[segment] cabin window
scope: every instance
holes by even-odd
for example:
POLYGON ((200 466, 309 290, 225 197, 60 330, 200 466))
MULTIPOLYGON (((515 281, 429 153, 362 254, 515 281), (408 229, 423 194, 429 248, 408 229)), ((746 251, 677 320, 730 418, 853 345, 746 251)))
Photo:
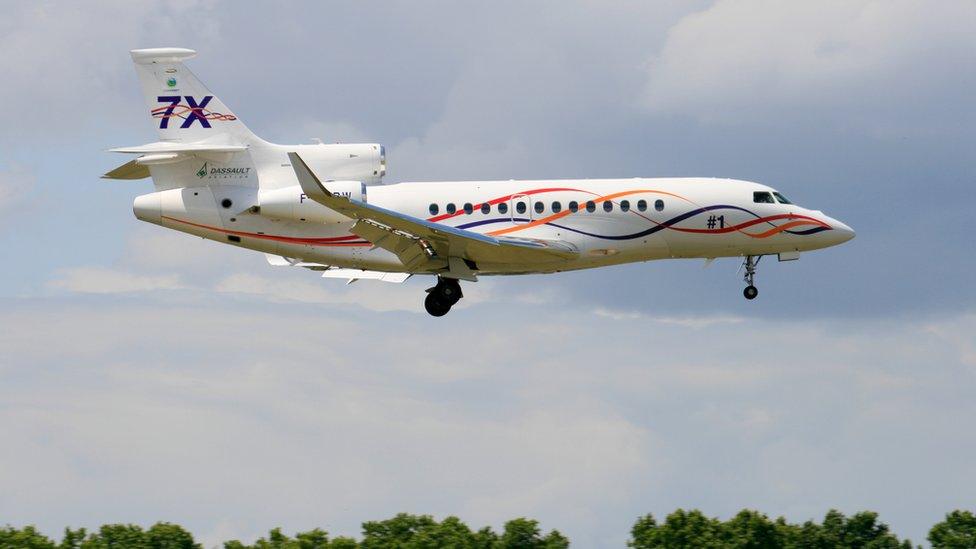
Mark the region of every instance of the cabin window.
POLYGON ((439 211, 439 207, 437 204, 433 203, 429 205, 429 212, 431 216, 437 215, 439 211))
POLYGON ((622 212, 628 212, 630 209, 630 204, 628 200, 622 200, 620 203, 620 208, 622 212))
POLYGON ((775 202, 771 193, 763 191, 758 191, 753 193, 753 197, 754 203, 775 203, 775 202))
POLYGON ((655 202, 654 206, 655 210, 659 212, 664 210, 664 201, 661 199, 657 199, 655 202))
POLYGON ((603 210, 606 212, 612 212, 613 208, 613 204, 612 201, 604 201, 603 204, 603 210))
POLYGON ((498 212, 502 214, 506 214, 508 211, 508 204, 504 202, 497 204, 498 212))
POLYGON ((590 213, 594 212, 596 208, 595 202, 591 201, 587 201, 585 207, 586 207, 586 211, 590 213))
POLYGON ((559 213, 561 210, 561 203, 558 201, 553 201, 551 205, 551 209, 553 213, 559 213))
POLYGON ((232 200, 228 198, 224 198, 221 203, 222 207, 226 209, 229 209, 233 204, 232 200))
POLYGON ((579 207, 578 203, 575 201, 570 201, 568 205, 568 209, 572 212, 575 213, 578 211, 579 207))
POLYGON ((473 205, 470 203, 465 203, 463 207, 464 213, 470 215, 473 211, 473 205))
POLYGON ((535 212, 541 214, 544 210, 544 206, 543 202, 539 201, 538 201, 534 204, 534 208, 535 212))
POLYGON ((449 202, 446 206, 446 211, 448 214, 452 214, 456 213, 456 208, 455 204, 449 202))
POLYGON ((482 214, 489 214, 490 212, 490 204, 488 203, 483 203, 480 209, 482 214))
POLYGON ((779 203, 784 204, 791 204, 793 203, 780 193, 775 191, 774 190, 773 194, 779 203))
POLYGON ((522 214, 523 214, 527 211, 526 203, 522 202, 517 202, 515 208, 517 213, 522 214))
POLYGON ((640 212, 644 212, 647 208, 647 204, 646 200, 642 199, 637 202, 637 208, 640 212))

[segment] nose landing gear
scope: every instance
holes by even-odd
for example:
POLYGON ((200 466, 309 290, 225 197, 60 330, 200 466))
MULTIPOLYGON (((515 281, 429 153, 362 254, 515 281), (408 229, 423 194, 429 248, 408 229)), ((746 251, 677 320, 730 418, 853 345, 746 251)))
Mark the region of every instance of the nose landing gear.
POLYGON ((744 297, 748 300, 754 300, 758 295, 758 290, 754 284, 754 279, 756 272, 756 268, 762 256, 752 256, 750 255, 745 257, 743 264, 744 269, 745 267, 744 281, 748 285, 743 291, 744 297))
POLYGON ((457 279, 443 278, 438 276, 438 281, 435 286, 426 290, 428 295, 425 299, 424 304, 426 311, 431 315, 437 317, 444 316, 463 296, 460 285, 457 279))

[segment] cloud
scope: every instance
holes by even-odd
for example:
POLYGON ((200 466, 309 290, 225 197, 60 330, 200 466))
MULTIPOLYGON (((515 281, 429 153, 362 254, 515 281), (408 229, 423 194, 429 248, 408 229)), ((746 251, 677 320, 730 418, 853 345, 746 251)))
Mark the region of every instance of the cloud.
POLYGON ((272 525, 356 533, 360 521, 404 511, 455 514, 478 526, 526 514, 567 532, 578 546, 621 546, 636 515, 687 506, 726 516, 747 505, 805 521, 832 507, 879 510, 898 532, 918 540, 944 510, 971 505, 973 440, 959 436, 961 419, 974 415, 974 302, 965 199, 972 177, 972 4, 824 3, 815 7, 744 2, 533 5, 519 2, 474 6, 296 4, 303 17, 269 4, 149 2, 73 7, 50 3, 15 4, 0 22, 7 80, 6 158, 26 176, 0 176, 15 213, 44 191, 45 211, 28 230, 3 231, 12 258, 0 276, 7 297, 48 280, 39 299, 4 299, 0 308, 0 486, 0 514, 13 523, 37 523, 54 535, 65 525, 171 520, 187 524, 211 544, 230 535, 251 538, 272 525), (715 175, 768 181, 857 227, 860 236, 847 246, 760 268, 762 298, 745 304, 733 259, 704 272, 697 262, 659 262, 548 276, 500 277, 464 285, 466 297, 446 319, 430 319, 422 312, 423 277, 401 285, 323 280, 305 269, 271 268, 259 254, 140 224, 131 235, 131 184, 99 185, 95 178, 117 160, 90 151, 91 143, 128 144, 153 140, 126 50, 159 45, 189 46, 202 53, 190 65, 260 134, 288 143, 320 138, 385 142, 390 152, 390 180, 715 175), (939 261, 905 259, 916 248, 939 261), (326 40, 315 21, 333 21, 326 40))
POLYGON ((58 277, 50 283, 53 287, 73 292, 102 294, 113 293, 127 293, 182 289, 186 287, 180 280, 178 275, 173 274, 154 276, 138 274, 109 268, 97 267, 76 267, 62 271, 58 277))
POLYGON ((637 310, 626 311, 611 309, 603 307, 598 307, 592 312, 598 316, 620 321, 628 321, 641 320, 692 328, 705 328, 716 324, 739 323, 746 321, 745 317, 723 315, 719 316, 713 315, 703 315, 695 316, 691 315, 679 316, 652 316, 637 310))
POLYGON ((34 175, 28 170, 21 166, 15 166, 6 170, 0 170, 0 214, 8 215, 16 208, 24 203, 33 190, 35 183, 34 175))
POLYGON ((136 3, 114 0, 90 5, 37 2, 14 3, 5 9, 5 32, 0 33, 0 49, 18 54, 2 56, 0 70, 10 82, 17 82, 0 90, 0 103, 17 107, 5 110, 5 125, 18 130, 1 136, 7 138, 15 137, 21 142, 42 135, 54 136, 71 135, 71 128, 87 127, 96 120, 101 125, 116 123, 121 104, 133 107, 131 120, 143 116, 142 99, 133 94, 124 94, 119 91, 136 87, 128 50, 190 40, 202 48, 218 36, 216 19, 208 15, 209 1, 182 0, 177 2, 152 1, 136 3), (126 87, 121 86, 124 74, 126 87))
POLYGON ((833 1, 804 4, 781 4, 757 1, 720 1, 700 12, 688 15, 670 30, 665 45, 649 64, 646 104, 653 112, 682 114, 704 121, 720 121, 727 124, 792 124, 799 120, 824 122, 824 114, 839 110, 827 121, 874 132, 928 132, 954 126, 955 112, 950 116, 933 97, 952 102, 966 101, 963 90, 972 87, 974 62, 966 46, 976 29, 976 6, 969 2, 944 2, 933 5, 921 2, 833 1))
POLYGON ((277 302, 293 302, 327 304, 353 304, 377 311, 403 310, 418 311, 420 302, 415 292, 406 291, 397 284, 368 281, 357 281, 355 289, 345 289, 342 280, 319 280, 317 274, 303 270, 299 272, 305 276, 299 281, 295 277, 265 276, 249 273, 240 273, 232 274, 218 281, 214 287, 217 292, 255 296, 277 302))
POLYGON ((161 519, 182 522, 201 535, 252 537, 274 524, 291 531, 321 525, 336 533, 356 533, 359 522, 403 511, 458 514, 473 524, 494 524, 520 514, 535 517, 584 546, 620 545, 634 517, 683 505, 726 516, 747 505, 800 520, 819 516, 829 507, 876 509, 899 533, 917 538, 943 511, 968 502, 965 479, 976 475, 969 456, 976 448, 945 418, 971 416, 976 378, 965 347, 945 346, 946 338, 961 341, 976 328, 973 315, 915 321, 828 322, 755 320, 687 325, 636 318, 614 320, 523 302, 514 316, 510 303, 487 303, 477 314, 455 310, 452 323, 397 311, 379 314, 292 301, 249 301, 214 292, 190 300, 120 301, 108 296, 7 301, 0 314, 0 345, 5 351, 0 368, 8 382, 0 388, 0 427, 11 451, 0 453, 0 510, 13 524, 35 522, 53 533, 66 524, 90 526, 110 520, 146 523, 161 519), (58 334, 58 345, 40 344, 50 333, 58 334), (916 494, 909 506, 898 495, 907 491, 916 494), (152 478, 152 489, 131 490, 152 478))

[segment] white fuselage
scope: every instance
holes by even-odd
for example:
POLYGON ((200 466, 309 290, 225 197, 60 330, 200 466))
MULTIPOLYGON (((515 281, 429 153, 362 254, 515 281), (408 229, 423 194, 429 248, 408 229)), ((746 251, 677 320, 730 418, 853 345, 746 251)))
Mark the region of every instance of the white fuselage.
MULTIPOLYGON (((356 182, 337 181, 330 185, 348 189, 353 199, 433 222, 488 235, 557 240, 569 243, 581 253, 574 259, 536 264, 503 263, 475 265, 478 274, 507 274, 562 271, 665 258, 708 258, 800 252, 832 246, 849 240, 854 234, 848 226, 821 213, 788 203, 756 201, 756 194, 766 200, 774 191, 765 185, 739 180, 703 178, 637 178, 570 180, 420 182, 366 186, 356 182)), ((134 210, 139 219, 213 240, 312 263, 375 271, 404 272, 398 257, 349 232, 354 221, 304 198, 287 163, 277 153, 296 148, 267 144, 275 149, 235 166, 232 161, 201 185, 171 188, 137 198, 134 210), (242 173, 233 169, 242 166, 253 168, 242 173)), ((192 173, 196 167, 188 162, 185 169, 192 173)))

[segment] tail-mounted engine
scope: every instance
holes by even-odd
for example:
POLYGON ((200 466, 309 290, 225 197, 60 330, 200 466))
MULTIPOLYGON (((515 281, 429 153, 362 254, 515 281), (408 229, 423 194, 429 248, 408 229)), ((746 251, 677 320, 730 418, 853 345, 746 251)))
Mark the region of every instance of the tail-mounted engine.
MULTIPOLYGON (((348 218, 308 198, 303 192, 299 185, 278 189, 260 191, 258 195, 260 214, 272 218, 300 221, 326 223, 348 221, 348 218)), ((356 201, 367 202, 367 186, 361 181, 329 181, 329 190, 334 194, 346 197, 356 201)))

